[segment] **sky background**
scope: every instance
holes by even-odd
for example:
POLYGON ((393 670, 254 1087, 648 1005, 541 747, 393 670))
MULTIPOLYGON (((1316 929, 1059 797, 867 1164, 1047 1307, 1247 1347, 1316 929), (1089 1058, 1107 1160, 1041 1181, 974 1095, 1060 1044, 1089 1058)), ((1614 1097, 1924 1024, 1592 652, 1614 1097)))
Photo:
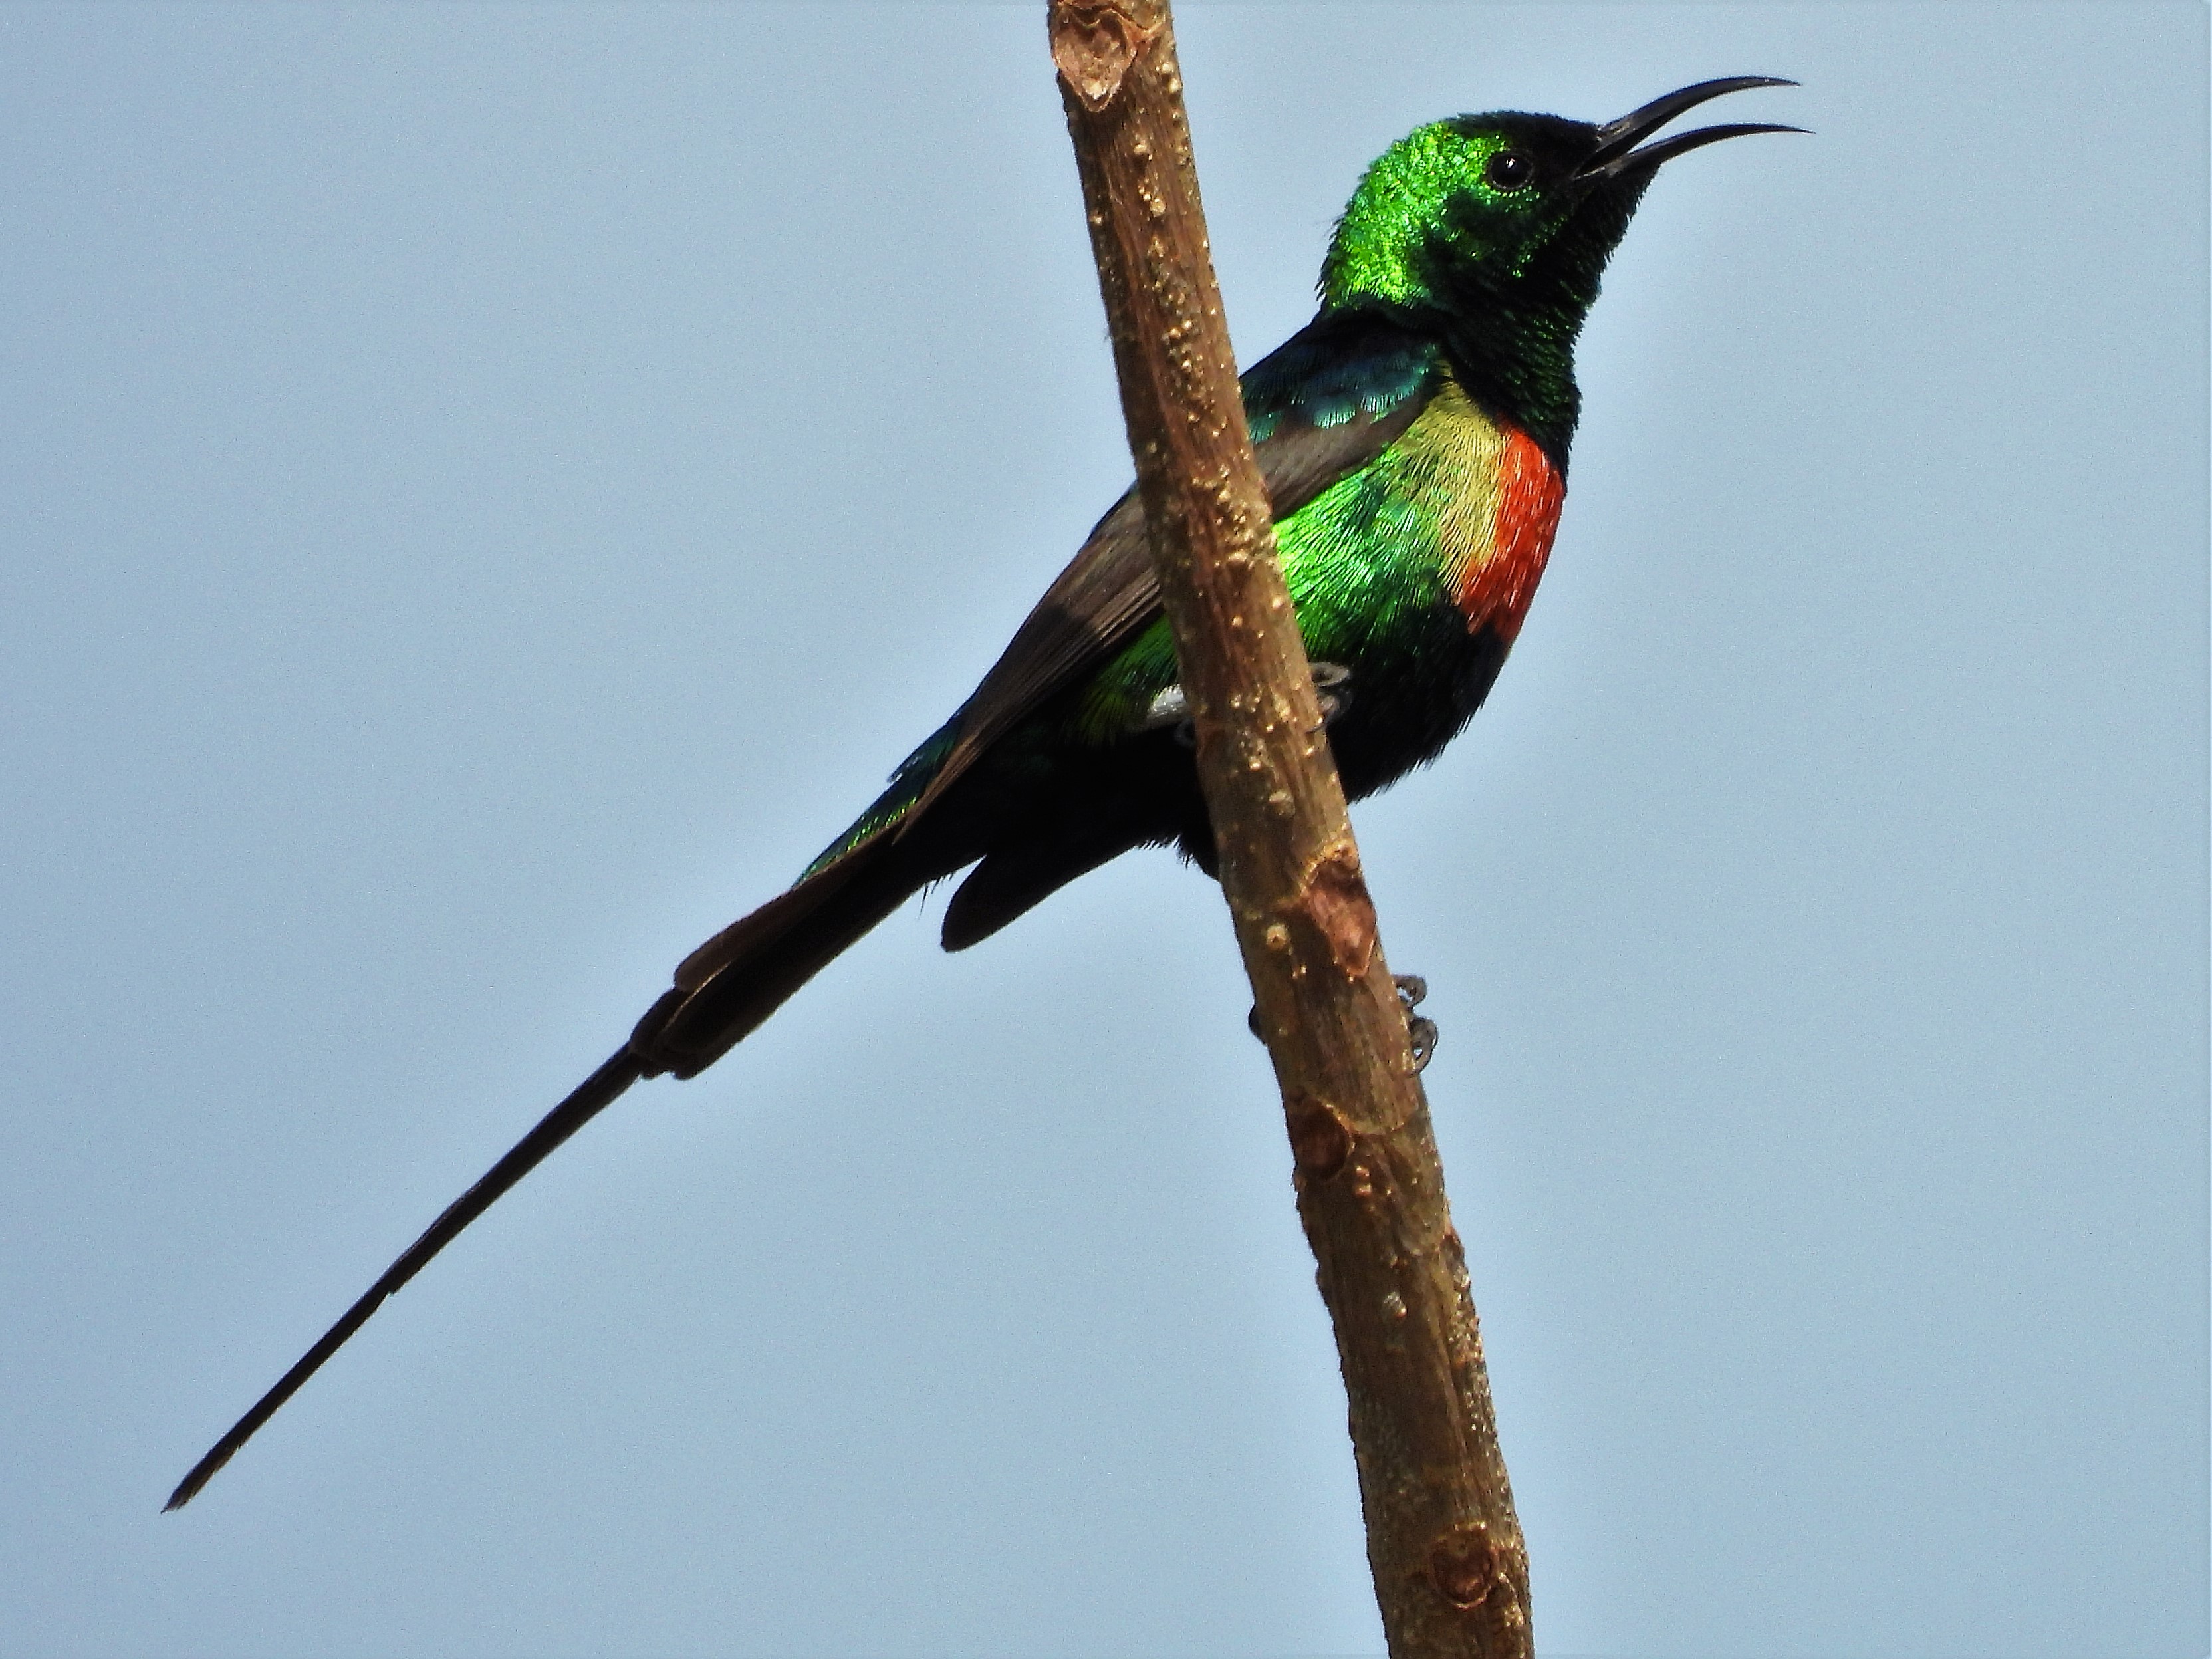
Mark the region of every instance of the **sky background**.
MULTIPOLYGON (((563 1655, 1194 1659, 1380 1653, 1333 1346, 1294 1212, 1280 1117, 1216 890, 1163 854, 1127 858, 965 956, 935 950, 943 896, 889 922, 703 1079, 642 1087, 566 1148, 395 1301, 185 1513, 156 1514, 174 1480, 446 1202, 617 1044, 680 955, 791 878, 966 692, 1128 472, 1073 168, 1036 5, 655 6, 9 4, 0 17, 0 1652, 27 1655, 563 1655)), ((1580 354, 1587 409, 1553 570, 1491 705, 1442 763, 1356 815, 1392 963, 1428 976, 1443 1042, 1428 1078, 1531 1554, 1539 1644, 1549 1656, 2197 1656, 2206 1650, 2206 14, 2201 6, 1186 4, 1182 59, 1223 289, 1247 362, 1302 324, 1330 222, 1368 160, 1422 120, 1501 106, 1604 118, 1691 80, 1760 72, 1804 81, 1724 107, 1818 131, 1705 150, 1665 170, 1613 264, 1580 354)))

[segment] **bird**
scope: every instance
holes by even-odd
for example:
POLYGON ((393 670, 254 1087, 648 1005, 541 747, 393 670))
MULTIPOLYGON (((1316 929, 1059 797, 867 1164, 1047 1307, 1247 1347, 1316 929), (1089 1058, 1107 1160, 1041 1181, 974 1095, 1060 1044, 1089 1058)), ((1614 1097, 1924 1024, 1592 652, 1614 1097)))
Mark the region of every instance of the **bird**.
MULTIPOLYGON (((1320 692, 1328 740, 1349 799, 1363 799, 1433 759, 1482 704, 1517 636, 1555 540, 1579 405, 1572 350, 1606 265, 1662 164, 1723 138, 1804 129, 1759 122, 1713 125, 1656 138, 1677 117, 1724 94, 1797 84, 1775 76, 1731 76, 1681 88, 1603 125, 1513 111, 1460 116, 1415 128, 1368 167, 1333 229, 1311 322, 1241 375, 1243 402, 1273 514, 1279 559, 1320 692)), ((975 945, 1077 878, 1140 846, 1170 846, 1212 876, 1218 862, 1139 501, 1133 488, 1108 511, 958 711, 897 766, 882 794, 784 890, 693 951, 617 1051, 453 1203, 185 1476, 163 1508, 180 1509, 387 1298, 532 1168, 640 1079, 665 1074, 688 1079, 714 1064, 830 963, 918 892, 965 871, 941 923, 946 950, 975 945)))

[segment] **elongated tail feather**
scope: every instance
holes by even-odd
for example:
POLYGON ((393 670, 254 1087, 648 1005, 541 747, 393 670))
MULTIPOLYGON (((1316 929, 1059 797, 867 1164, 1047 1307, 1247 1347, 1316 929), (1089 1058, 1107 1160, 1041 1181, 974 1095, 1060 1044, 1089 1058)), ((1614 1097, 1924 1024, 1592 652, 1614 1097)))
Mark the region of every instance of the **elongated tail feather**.
POLYGON ((622 1094, 641 1075, 637 1058, 626 1046, 592 1075, 443 1212, 313 1346, 189 1472, 164 1504, 165 1512, 188 1504, 247 1440, 362 1326, 385 1299, 402 1287, 448 1243, 541 1161, 622 1094))
POLYGON ((165 1510, 186 1504, 258 1430, 401 1287, 518 1182, 641 1078, 666 1072, 688 1079, 719 1058, 823 967, 928 882, 951 872, 923 855, 924 839, 894 846, 894 837, 880 835, 750 914, 694 953, 678 969, 676 987, 655 1003, 626 1044, 455 1200, 192 1468, 168 1498, 165 1510))

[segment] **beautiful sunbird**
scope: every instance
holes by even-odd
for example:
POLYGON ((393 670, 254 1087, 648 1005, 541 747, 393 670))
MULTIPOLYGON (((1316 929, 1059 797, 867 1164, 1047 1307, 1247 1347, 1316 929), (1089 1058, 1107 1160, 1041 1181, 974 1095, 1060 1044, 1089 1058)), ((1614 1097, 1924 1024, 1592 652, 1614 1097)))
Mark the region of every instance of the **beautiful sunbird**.
MULTIPOLYGON (((1368 796, 1437 755, 1483 702, 1520 629, 1555 538, 1579 401, 1571 351, 1607 262, 1660 165, 1723 137, 1800 129, 1758 123, 1708 126, 1639 146, 1676 116, 1722 94, 1795 82, 1744 76, 1687 86, 1604 125, 1514 112, 1459 117, 1417 128, 1368 167, 1337 224, 1322 265, 1317 315, 1242 376, 1243 404, 1273 513, 1279 558, 1322 695, 1328 741, 1349 798, 1368 796)), ((967 869, 942 923, 945 948, 958 951, 988 937, 1069 881, 1133 848, 1170 845, 1211 874, 1218 864, 1139 501, 1133 489, 1108 512, 959 711, 898 766, 884 793, 785 890, 693 951, 620 1049, 454 1203, 184 1478, 164 1507, 184 1505, 387 1297, 538 1162, 642 1077, 696 1075, 722 1056, 816 974, 922 888, 967 869)))

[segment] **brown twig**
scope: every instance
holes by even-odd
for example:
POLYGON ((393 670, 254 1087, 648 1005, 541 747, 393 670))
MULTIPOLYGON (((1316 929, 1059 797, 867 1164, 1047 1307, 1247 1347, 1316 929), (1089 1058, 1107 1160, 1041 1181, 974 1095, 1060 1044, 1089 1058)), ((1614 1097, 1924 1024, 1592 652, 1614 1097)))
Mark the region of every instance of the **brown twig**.
POLYGON ((1393 1659, 1531 1654, 1526 1555, 1498 1441, 1475 1313, 1402 1007, 1386 966, 1308 663, 1274 554, 1272 515, 1250 443, 1203 222, 1167 0, 1049 0, 1050 40, 1079 163, 1129 434, 1221 862, 1221 877, 1285 1103, 1300 1212, 1340 1346, 1377 1599, 1393 1659))

